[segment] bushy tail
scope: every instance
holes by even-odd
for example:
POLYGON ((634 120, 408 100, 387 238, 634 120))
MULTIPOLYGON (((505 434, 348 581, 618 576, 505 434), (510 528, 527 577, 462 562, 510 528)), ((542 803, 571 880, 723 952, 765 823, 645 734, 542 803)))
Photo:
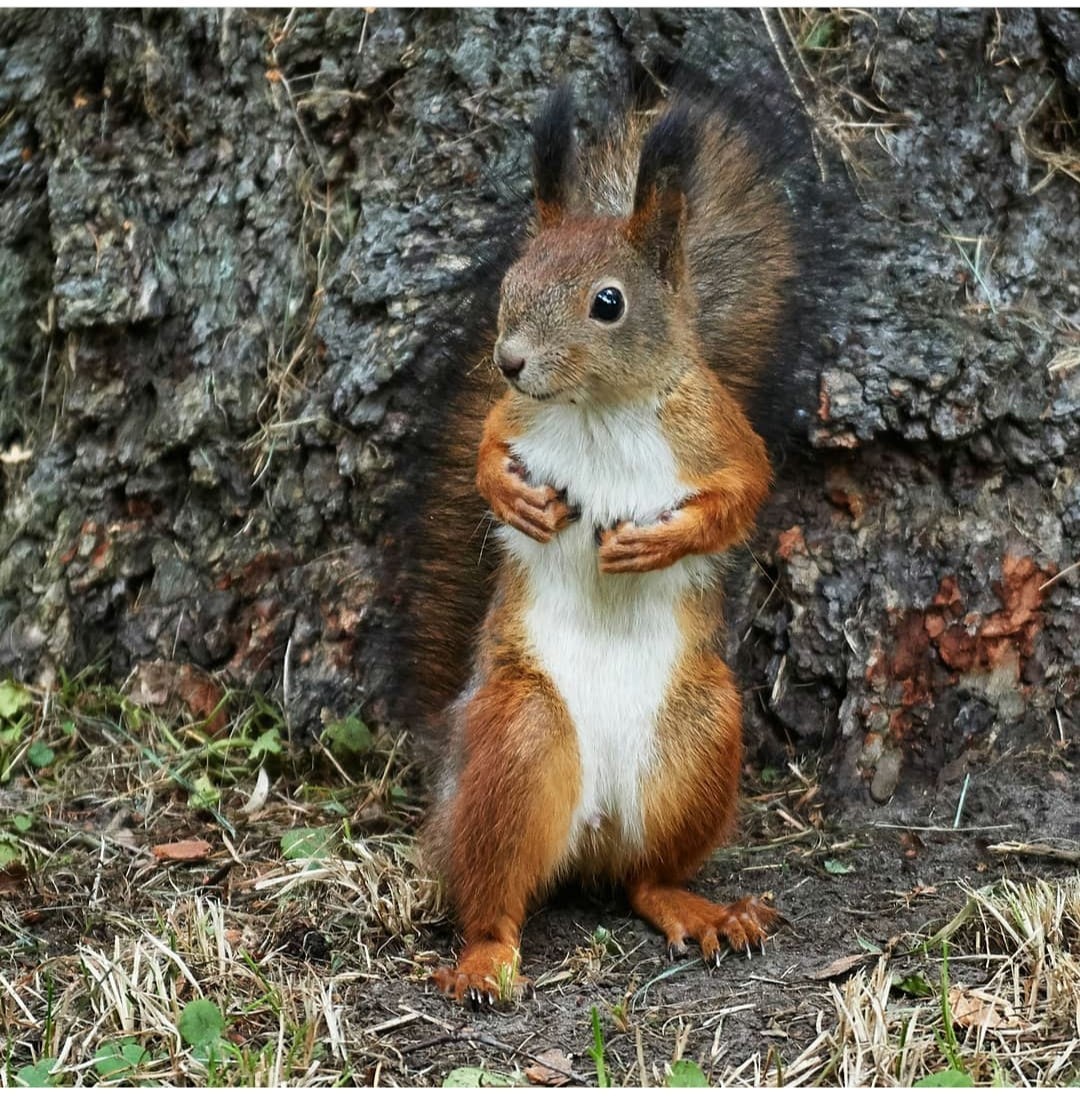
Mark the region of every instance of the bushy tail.
POLYGON ((398 461, 408 479, 380 546, 381 575, 370 615, 367 682, 374 717, 407 727, 421 756, 439 748, 435 735, 441 713, 468 681, 475 637, 486 608, 496 553, 490 527, 493 521, 475 487, 476 455, 486 413, 504 389, 491 362, 500 281, 517 248, 513 240, 471 271, 469 293, 459 309, 438 328, 415 363, 424 405, 411 410, 410 436, 398 461))

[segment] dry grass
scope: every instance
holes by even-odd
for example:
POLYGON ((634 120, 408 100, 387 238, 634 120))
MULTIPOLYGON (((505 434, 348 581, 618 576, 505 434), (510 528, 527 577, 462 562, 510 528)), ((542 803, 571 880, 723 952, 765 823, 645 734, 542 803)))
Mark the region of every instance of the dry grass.
POLYGON ((254 453, 253 475, 256 483, 267 474, 278 447, 287 447, 299 428, 318 424, 318 420, 297 418, 312 381, 322 373, 320 342, 315 332, 325 297, 326 281, 353 231, 355 218, 347 195, 336 195, 337 188, 327 181, 328 169, 320 144, 310 135, 304 116, 311 101, 298 97, 294 84, 311 78, 290 78, 277 53, 291 33, 296 16, 295 10, 284 19, 274 18, 267 29, 266 72, 269 93, 293 123, 298 139, 291 149, 289 161, 300 216, 296 231, 297 266, 302 270, 302 284, 290 286, 285 312, 276 331, 268 333, 264 397, 258 410, 260 428, 244 445, 254 453))
MULTIPOLYGON (((1044 174, 1030 189, 1030 194, 1038 193, 1059 174, 1080 184, 1080 120, 1070 109, 1069 94, 1057 76, 1047 74, 1046 90, 1026 120, 1019 128, 1019 135, 1024 149, 1029 157, 1044 168, 1044 174)), ((996 65, 1019 65, 1015 59, 1000 53, 1000 28, 987 48, 987 60, 996 65)), ((998 29, 1003 18, 998 12, 995 17, 998 29)))
MULTIPOLYGON (((866 162, 863 144, 869 138, 888 154, 888 133, 912 123, 911 116, 884 103, 870 88, 877 23, 872 11, 846 8, 815 9, 763 9, 762 17, 777 55, 793 89, 813 124, 815 140, 824 140, 839 152, 848 171, 856 183, 873 175, 866 162)), ((825 176, 823 157, 817 156, 825 176)))
MULTIPOLYGON (((662 1085, 679 1060, 692 1060, 715 1085, 906 1085, 948 1068, 982 1083, 1061 1084, 1076 1079, 1080 1049, 1080 877, 966 890, 940 931, 897 938, 844 982, 807 981, 804 966, 742 967, 735 983, 712 983, 696 960, 659 961, 655 941, 623 913, 605 928, 585 923, 532 971, 540 999, 481 1026, 431 1000, 426 975, 439 958, 426 928, 445 920, 441 891, 416 860, 412 840, 420 805, 396 744, 374 737, 357 758, 328 760, 341 741, 290 746, 281 714, 265 700, 225 694, 199 721, 169 701, 165 668, 133 676, 126 694, 82 679, 48 696, 0 691, 0 817, 0 864, 0 1084, 30 1081, 242 1085, 323 1085, 439 1082, 452 1066, 478 1065, 516 1083, 566 1062, 573 1082, 593 1082, 589 1012, 594 1003, 605 1039, 597 1053, 614 1083, 662 1085), (180 842, 204 842, 190 861, 168 854, 180 842), (786 1027, 798 1040, 754 1052, 786 1027), (210 1030, 192 1029, 192 1011, 210 1011, 210 1030)), ((747 797, 747 843, 720 856, 756 879, 784 864, 805 880, 808 866, 849 854, 862 838, 827 833, 813 767, 766 775, 747 797)))
POLYGON ((908 1086, 947 1070, 978 1084, 1036 1086, 1075 1084, 1080 1078, 1080 876, 1065 881, 1019 884, 1006 880, 982 890, 968 890, 968 901, 954 919, 931 937, 911 942, 904 953, 881 957, 870 972, 863 971, 830 988, 833 1017, 819 1016, 819 1036, 789 1064, 768 1064, 756 1055, 722 1075, 723 1085, 775 1086, 779 1085, 908 1086), (906 962, 919 955, 938 965, 939 981, 930 998, 906 993, 900 981, 906 962))
MULTIPOLYGON (((873 10, 844 8, 763 9, 762 17, 781 65, 820 138, 836 148, 856 183, 872 175, 864 154, 864 142, 869 137, 888 154, 888 134, 913 122, 909 114, 888 105, 871 89, 877 24, 873 10)), ((1035 195, 1060 174, 1080 184, 1080 120, 1070 113, 1067 92, 1056 77, 1048 73, 1046 91, 1017 131, 1024 149, 1033 162, 1044 169, 1029 191, 1035 195)), ((986 47, 986 61, 996 66, 1021 64, 1000 50, 1001 13, 996 14, 997 31, 986 47)))
POLYGON ((349 760, 356 777, 347 786, 321 749, 289 747, 283 718, 269 702, 226 694, 201 721, 172 707, 163 688, 154 697, 161 707, 132 702, 146 676, 133 676, 128 694, 78 681, 47 697, 20 691, 17 711, 1 719, 0 794, 0 928, 0 1013, 5 1049, 0 1078, 7 1085, 44 1065, 63 1084, 90 1085, 112 1070, 116 1082, 148 1080, 223 1085, 324 1085, 366 1081, 378 1071, 381 1054, 352 1015, 381 980, 420 981, 426 973, 415 958, 419 928, 443 917, 440 890, 416 863, 410 834, 417 813, 394 744, 374 739, 363 758, 349 760), (202 1047, 183 1033, 183 1008, 202 999, 216 1005, 224 1021, 220 1034, 202 1047), (187 861, 162 844, 204 842, 187 861), (289 855, 282 838, 291 832, 302 844, 289 855), (128 1049, 136 1064, 116 1060, 118 1047, 128 1049))

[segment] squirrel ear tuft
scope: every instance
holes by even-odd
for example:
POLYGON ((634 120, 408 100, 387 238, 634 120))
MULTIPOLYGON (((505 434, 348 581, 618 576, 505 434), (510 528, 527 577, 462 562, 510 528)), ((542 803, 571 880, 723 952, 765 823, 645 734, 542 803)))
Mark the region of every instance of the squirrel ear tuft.
POLYGON ((575 167, 574 128, 575 108, 572 93, 568 85, 562 83, 549 97, 533 125, 533 174, 538 217, 540 228, 549 227, 561 221, 566 214, 575 167))
POLYGON ((677 289, 683 274, 683 238, 686 218, 689 178, 695 158, 698 139, 698 126, 687 106, 680 104, 670 108, 659 118, 645 138, 641 152, 632 213, 627 224, 626 235, 630 242, 651 260, 662 278, 677 289))

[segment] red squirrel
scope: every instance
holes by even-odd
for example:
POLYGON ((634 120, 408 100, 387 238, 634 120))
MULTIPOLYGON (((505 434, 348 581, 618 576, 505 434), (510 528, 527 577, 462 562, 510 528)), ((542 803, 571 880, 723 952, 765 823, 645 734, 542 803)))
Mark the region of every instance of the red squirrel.
POLYGON ((664 934, 673 952, 695 939, 706 961, 716 962, 725 943, 739 950, 763 942, 780 917, 759 898, 712 903, 685 886, 734 825, 742 754, 742 701, 732 673, 721 658, 724 554, 748 538, 773 476, 766 447, 746 411, 783 322, 788 287, 799 271, 789 205, 743 133, 714 107, 678 97, 651 110, 627 110, 594 144, 576 147, 572 97, 556 92, 534 127, 535 210, 529 238, 501 281, 497 327, 476 368, 463 377, 448 444, 458 465, 475 461, 475 487, 460 480, 429 513, 427 666, 460 691, 439 717, 439 777, 425 839, 448 890, 465 941, 456 964, 433 974, 438 987, 455 999, 488 1000, 518 982, 520 931, 530 904, 566 877, 605 878, 623 886, 634 911, 664 934), (454 546, 471 534, 468 495, 477 490, 496 522, 482 550, 495 564, 490 587, 455 574, 454 546), (450 635, 483 606, 470 659, 450 635))

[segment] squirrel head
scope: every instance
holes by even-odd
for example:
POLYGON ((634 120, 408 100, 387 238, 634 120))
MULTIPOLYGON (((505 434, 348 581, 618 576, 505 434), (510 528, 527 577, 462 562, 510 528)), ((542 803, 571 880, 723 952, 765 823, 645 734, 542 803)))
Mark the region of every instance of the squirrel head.
POLYGON ((501 287, 495 362, 514 389, 534 399, 611 404, 644 397, 671 386, 686 367, 691 314, 684 242, 687 213, 687 184, 696 142, 695 125, 688 110, 677 106, 663 114, 648 133, 641 148, 632 207, 627 217, 575 213, 576 156, 573 139, 573 102, 564 88, 554 95, 534 128, 533 172, 536 196, 536 229, 520 259, 508 270, 501 287))

